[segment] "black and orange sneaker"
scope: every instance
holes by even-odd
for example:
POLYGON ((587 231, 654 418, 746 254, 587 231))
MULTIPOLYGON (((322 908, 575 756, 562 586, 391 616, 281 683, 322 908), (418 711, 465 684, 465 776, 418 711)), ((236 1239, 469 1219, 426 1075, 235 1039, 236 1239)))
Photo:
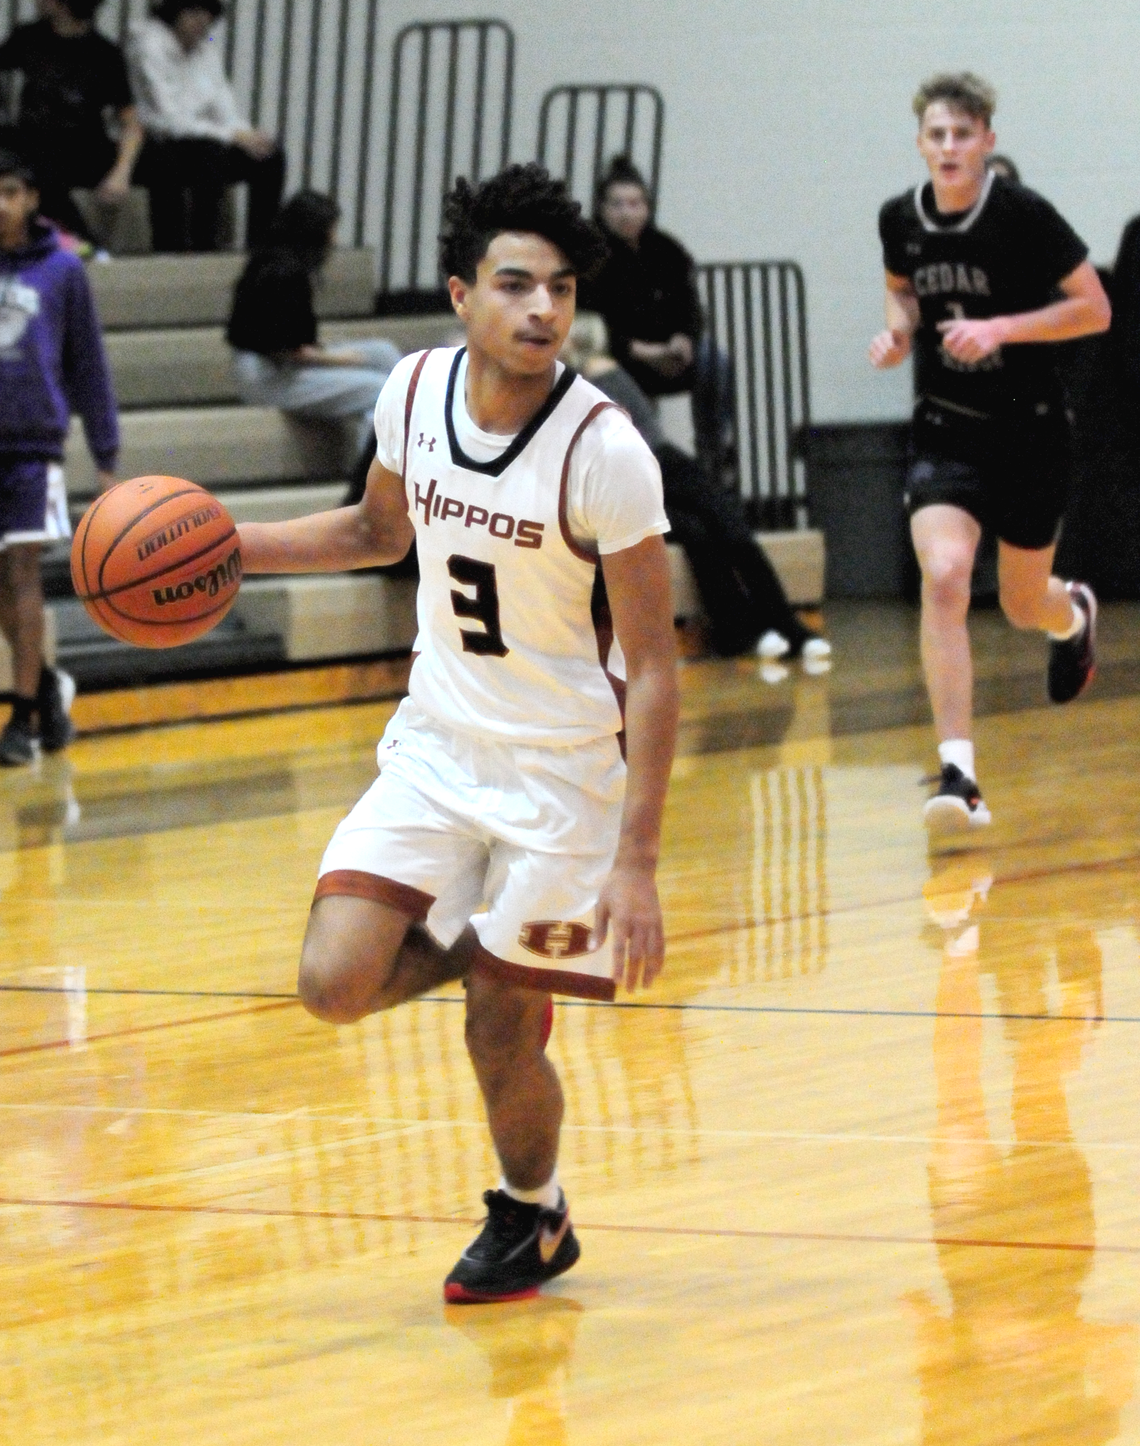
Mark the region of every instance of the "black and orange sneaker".
POLYGON ((1085 625, 1079 634, 1069 640, 1051 640, 1047 684, 1050 701, 1060 704, 1076 699, 1091 683, 1097 670, 1095 653, 1097 606, 1095 595, 1087 584, 1069 581, 1066 585, 1072 604, 1084 615, 1085 625))
POLYGON ((936 792, 929 798, 924 807, 924 822, 932 835, 960 833, 989 825, 993 821, 975 780, 967 777, 955 764, 943 764, 936 792))
POLYGON ((580 1247, 571 1227, 566 1199, 562 1193, 556 1209, 519 1202, 501 1190, 487 1190, 482 1197, 489 1212, 482 1231, 463 1253, 444 1283, 444 1299, 451 1304, 501 1302, 523 1299, 536 1295, 541 1285, 571 1268, 580 1257, 580 1247))

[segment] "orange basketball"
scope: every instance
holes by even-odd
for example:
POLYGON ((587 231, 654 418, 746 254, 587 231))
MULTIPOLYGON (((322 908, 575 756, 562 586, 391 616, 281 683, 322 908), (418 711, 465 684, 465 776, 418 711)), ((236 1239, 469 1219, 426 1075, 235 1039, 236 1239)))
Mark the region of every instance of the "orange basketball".
POLYGON ((122 482, 97 498, 82 517, 71 548, 71 573, 75 590, 90 616, 112 636, 141 647, 160 648, 184 644, 207 632, 220 621, 235 600, 242 576, 240 547, 234 523, 224 506, 208 492, 190 481, 164 476, 148 476, 122 482))

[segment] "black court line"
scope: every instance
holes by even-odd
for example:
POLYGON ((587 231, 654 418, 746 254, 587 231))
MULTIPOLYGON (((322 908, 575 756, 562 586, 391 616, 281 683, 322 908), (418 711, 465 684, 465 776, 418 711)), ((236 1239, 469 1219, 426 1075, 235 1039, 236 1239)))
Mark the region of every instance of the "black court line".
MULTIPOLYGON (((710 1004, 687 1002, 627 1001, 600 1001, 555 997, 554 1004, 561 1008, 574 1008, 773 1015, 939 1019, 970 1019, 1037 1022, 1110 1023, 1140 1023, 1140 1016, 1069 1015, 981 1012, 799 1006, 710 1004)), ((81 992, 88 995, 127 997, 210 998, 264 1000, 299 1002, 295 993, 113 988, 96 988, 80 991, 60 986, 0 984, 0 993, 65 995, 81 992)), ((463 996, 426 996, 407 1002, 441 1004, 464 1004, 463 996)), ((174 1023, 193 1023, 202 1021, 192 1019, 174 1023)))

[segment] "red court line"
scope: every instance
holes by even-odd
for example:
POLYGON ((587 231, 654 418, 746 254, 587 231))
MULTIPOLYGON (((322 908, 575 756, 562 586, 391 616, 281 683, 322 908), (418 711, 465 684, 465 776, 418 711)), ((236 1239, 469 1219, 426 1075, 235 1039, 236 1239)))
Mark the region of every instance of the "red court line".
MULTIPOLYGON (((212 1014, 158 1022, 153 1024, 136 1026, 84 1036, 78 1043, 86 1045, 124 1037, 205 1022, 212 1022, 277 1009, 295 1006, 300 1002, 296 999, 287 999, 250 1007, 225 1011, 212 1014)), ((73 1047, 69 1039, 59 1039, 40 1043, 0 1049, 0 1058, 73 1047)))
MULTIPOLYGON (((1029 1241, 826 1232, 818 1232, 588 1223, 574 1222, 577 1230, 644 1235, 832 1243, 848 1243, 1066 1251, 1088 1253, 1140 1254, 1140 1246, 1095 1244, 1086 1242, 1029 1241)), ((417 1223, 472 1226, 482 1223, 482 1217, 448 1216, 355 1211, 262 1209, 236 1206, 162 1204, 112 1201, 0 1197, 0 1207, 47 1207, 145 1213, 231 1216, 257 1218, 318 1219, 388 1223, 417 1223)))

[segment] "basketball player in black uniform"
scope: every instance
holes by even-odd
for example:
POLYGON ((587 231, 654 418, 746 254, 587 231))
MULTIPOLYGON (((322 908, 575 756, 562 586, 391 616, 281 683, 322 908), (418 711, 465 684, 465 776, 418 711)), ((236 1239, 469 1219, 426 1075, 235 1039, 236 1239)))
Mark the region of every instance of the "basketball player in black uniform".
POLYGON ((1068 433, 1052 344, 1108 328, 1110 306, 1081 239, 1045 198, 986 169, 996 141, 991 125, 996 93, 983 81, 968 73, 936 76, 921 87, 913 103, 919 122, 918 148, 930 171, 930 181, 885 203, 879 221, 885 263, 887 327, 870 344, 870 359, 878 369, 896 366, 915 350, 916 402, 907 502, 922 578, 921 655, 939 742, 941 781, 924 810, 932 834, 984 826, 991 818, 977 786, 972 737, 972 665, 966 621, 974 556, 985 526, 999 538, 999 584, 1002 609, 1014 627, 1046 631, 1051 639, 1047 689, 1052 702, 1066 702, 1084 691, 1094 672, 1096 601, 1089 587, 1052 576, 1052 563, 1068 484, 1068 433))

